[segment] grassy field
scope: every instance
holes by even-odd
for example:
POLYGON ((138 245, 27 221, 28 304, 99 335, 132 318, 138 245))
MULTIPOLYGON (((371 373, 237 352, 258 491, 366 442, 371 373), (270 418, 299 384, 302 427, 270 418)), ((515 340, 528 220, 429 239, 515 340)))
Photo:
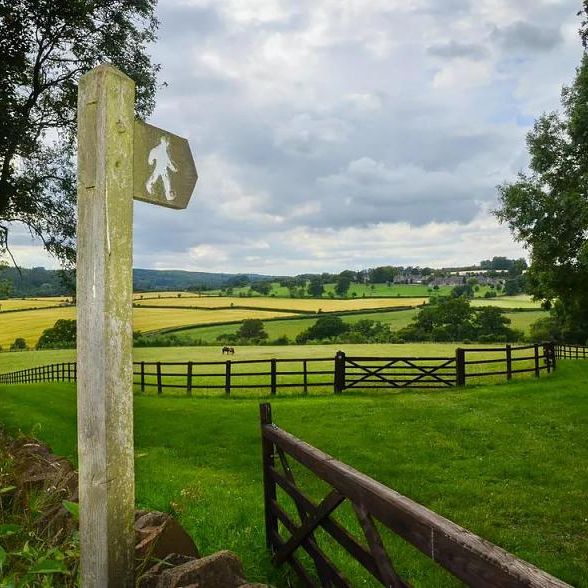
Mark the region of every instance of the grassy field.
MULTIPOLYGON (((341 317, 344 322, 351 324, 364 319, 379 321, 389 324, 396 330, 407 325, 417 313, 416 309, 407 310, 347 315, 341 317)), ((268 321, 263 324, 270 340, 286 335, 292 340, 300 333, 315 323, 317 319, 313 318, 297 318, 282 320, 268 321)), ((202 327, 174 332, 180 339, 188 340, 199 339, 207 342, 214 343, 217 337, 222 334, 235 333, 240 325, 218 325, 210 327, 202 327)))
MULTIPOLYGON (((341 317, 344 322, 352 324, 360 320, 370 320, 379 321, 389 325, 395 331, 408 325, 417 314, 418 310, 412 308, 411 310, 345 315, 341 317)), ((294 340, 297 335, 308 328, 316 322, 316 318, 295 318, 291 319, 266 321, 264 327, 270 340, 286 335, 290 340, 294 340)), ((174 335, 183 340, 189 341, 198 339, 210 343, 214 343, 219 335, 234 334, 238 329, 240 325, 216 325, 198 327, 184 330, 174 331, 174 335)), ((505 316, 511 320, 511 328, 523 331, 528 336, 531 324, 540 318, 548 316, 547 311, 535 311, 515 312, 505 313, 505 316)))
POLYGON ((490 306, 494 306, 507 309, 514 309, 518 308, 525 309, 541 309, 541 303, 537 301, 533 301, 531 297, 527 295, 516 295, 514 296, 507 296, 491 298, 481 298, 472 300, 472 306, 477 307, 490 306))
MULTIPOLYGON (((424 284, 393 284, 389 285, 383 284, 351 284, 348 293, 349 298, 354 295, 358 298, 364 297, 428 297, 432 295, 450 295, 453 286, 442 286, 435 290, 424 284)), ((176 291, 172 292, 160 291, 162 292, 152 292, 138 293, 134 294, 135 299, 150 299, 167 297, 187 296, 194 295, 194 293, 176 291)), ((275 297, 290 298, 290 293, 288 288, 281 286, 275 281, 269 294, 275 297)), ((244 287, 236 287, 232 289, 233 296, 238 297, 243 296, 262 297, 258 293, 251 291, 249 286, 244 287)), ((326 297, 331 293, 335 294, 335 283, 329 283, 324 285, 326 297)), ((475 297, 482 297, 491 288, 480 285, 475 297)), ((218 296, 226 291, 216 290, 204 291, 203 296, 218 296)))
POLYGON ((144 304, 161 307, 172 306, 214 308, 225 308, 229 306, 256 308, 267 308, 279 310, 291 310, 310 313, 315 313, 320 311, 327 312, 354 311, 370 309, 387 308, 402 306, 418 306, 426 303, 429 299, 424 297, 412 298, 376 299, 363 298, 342 300, 332 299, 304 299, 261 297, 211 297, 184 296, 147 300, 136 300, 135 304, 140 305, 144 304))
MULTIPOLYGON (((354 292, 358 297, 362 297, 365 293, 365 297, 391 297, 404 296, 411 297, 430 296, 431 292, 427 285, 419 284, 393 284, 389 285, 382 283, 373 285, 369 284, 351 284, 347 295, 352 296, 354 292)), ((289 288, 280 286, 278 282, 274 282, 270 293, 277 297, 289 297, 289 288)), ((245 294, 250 291, 249 286, 233 288, 233 295, 245 294)), ((328 283, 324 285, 326 295, 330 292, 334 293, 335 283, 328 283)), ((449 294, 452 288, 451 286, 442 286, 436 292, 442 294, 449 294)), ((222 292, 219 289, 205 292, 205 294, 212 295, 217 295, 222 292)))
MULTIPOLYGON (((342 350, 350 357, 402 358, 407 357, 436 358, 424 363, 438 365, 445 362, 437 358, 454 358, 457 344, 449 343, 414 343, 410 344, 354 344, 266 346, 238 346, 236 355, 226 356, 222 355, 220 346, 144 348, 136 348, 133 355, 135 362, 152 363, 145 367, 145 394, 155 394, 157 389, 156 367, 153 362, 184 362, 184 365, 163 366, 163 386, 174 386, 163 390, 166 395, 186 395, 186 362, 204 362, 208 365, 194 365, 192 371, 193 395, 224 398, 225 392, 225 360, 231 359, 231 396, 243 398, 264 398, 270 393, 269 359, 276 359, 278 392, 279 396, 298 396, 304 393, 303 362, 307 359, 308 377, 308 393, 312 395, 333 394, 333 381, 334 357, 337 351, 342 350), (238 363, 255 359, 257 363, 238 363)), ((505 374, 478 377, 481 372, 504 372, 506 368, 504 346, 495 345, 482 352, 466 352, 466 362, 483 362, 466 366, 467 385, 475 385, 505 382, 505 374), (495 360, 491 365, 485 360, 495 360)), ((75 360, 75 350, 49 350, 0 354, 0 373, 23 370, 27 368, 75 360)), ((513 369, 530 371, 512 375, 515 380, 533 378, 533 350, 512 350, 513 369)), ((135 392, 140 393, 139 366, 135 366, 135 392)), ((451 367, 445 373, 448 378, 455 377, 451 367)), ((466 350, 480 346, 475 344, 462 345, 466 350)))
MULTIPOLYGON (((247 318, 267 319, 277 317, 285 317, 297 312, 306 313, 374 310, 402 306, 416 306, 426 302, 427 298, 362 298, 343 300, 319 299, 300 299, 261 297, 242 298, 238 297, 170 297, 136 300, 137 305, 144 304, 158 308, 134 308, 134 329, 145 332, 171 328, 241 321, 247 318), (248 308, 226 308, 231 306, 248 308)), ((18 312, 0 313, 0 346, 7 347, 18 337, 23 337, 29 346, 34 346, 42 332, 53 325, 59 319, 75 319, 75 307, 47 308, 18 312)), ((498 306, 507 310, 511 308, 536 309, 539 314, 539 303, 534 302, 527 296, 515 296, 489 299, 474 299, 472 306, 498 306)), ((382 313, 350 316, 345 319, 350 322, 368 318, 388 323, 395 329, 406 326, 415 311, 383 312, 382 313)), ((294 337, 311 323, 301 320, 294 322, 267 323, 266 328, 271 339, 285 335, 294 337)), ((234 332, 239 327, 227 325, 213 328, 210 332, 216 334, 184 332, 182 338, 195 336, 212 342, 218 334, 234 332)), ((0 304, 16 308, 20 305, 40 305, 53 306, 63 299, 53 299, 4 300, 0 304)), ((527 331, 532 318, 521 313, 512 313, 508 315, 513 321, 513 327, 527 331)))
POLYGON ((35 299, 26 298, 22 299, 0 299, 0 312, 18 310, 35 309, 40 308, 55 307, 65 303, 65 299, 35 299))
MULTIPOLYGON (((248 346, 238 347, 236 354, 229 358, 233 360, 251 360, 278 358, 284 359, 295 358, 318 358, 333 357, 339 349, 351 356, 367 356, 380 357, 415 356, 422 357, 445 356, 449 357, 455 355, 456 343, 407 343, 405 344, 334 344, 328 345, 248 346)), ((160 361, 164 362, 209 361, 221 361, 228 358, 221 353, 220 345, 196 347, 161 347, 135 348, 133 354, 134 361, 160 361)), ((73 348, 65 350, 47 350, 0 353, 0 373, 58 362, 74 361, 77 353, 73 348)), ((465 348, 480 347, 476 344, 458 345, 465 348)))
MULTIPOLYGON (((292 433, 472 531, 578 587, 588 587, 588 478, 584 472, 588 454, 588 400, 584 384, 588 376, 588 362, 562 362, 554 377, 496 386, 485 386, 445 392, 282 398, 272 400, 275 422, 292 433)), ((228 547, 243 557, 249 579, 286 587, 284 577, 270 566, 264 543, 258 412, 257 401, 137 396, 135 400, 137 503, 141 507, 175 512, 205 554, 228 547)), ((75 394, 73 384, 0 386, 0 421, 11 431, 31 432, 51 445, 56 452, 76 460, 75 421, 75 394)), ((385 536, 401 575, 415 587, 442 588, 460 585, 420 555, 385 536)), ((324 496, 326 490, 297 468, 294 473, 304 489, 316 498, 324 496)), ((370 586, 356 567, 349 565, 344 570, 356 585, 370 586)), ((352 529, 357 530, 350 509, 344 508, 337 516, 352 529)))

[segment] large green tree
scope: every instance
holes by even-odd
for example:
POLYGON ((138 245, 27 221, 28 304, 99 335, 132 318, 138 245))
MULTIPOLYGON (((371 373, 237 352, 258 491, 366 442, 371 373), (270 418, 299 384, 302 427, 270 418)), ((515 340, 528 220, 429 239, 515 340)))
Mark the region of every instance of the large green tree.
MULTIPOLYGON (((561 327, 565 338, 571 342, 585 343, 588 338, 588 56, 585 52, 572 85, 562 91, 562 111, 545 114, 538 119, 527 138, 530 160, 529 172, 519 174, 517 181, 500 186, 500 206, 497 212, 498 218, 509 226, 516 239, 522 242, 529 252, 531 261, 527 276, 527 290, 537 298, 545 300, 561 327)), ((581 32, 585 49, 588 36, 585 23, 581 32)), ((588 1, 584 2, 584 15, 588 14, 588 1)))
POLYGON ((137 82, 137 113, 144 117, 153 109, 158 66, 153 65, 145 47, 155 39, 157 24, 154 14, 156 0, 0 0, 0 253, 6 252, 10 225, 15 222, 24 223, 34 235, 42 239, 48 251, 65 263, 73 262, 75 230, 74 208, 75 200, 75 174, 74 165, 76 118, 77 84, 81 75, 101 62, 111 62, 137 82))

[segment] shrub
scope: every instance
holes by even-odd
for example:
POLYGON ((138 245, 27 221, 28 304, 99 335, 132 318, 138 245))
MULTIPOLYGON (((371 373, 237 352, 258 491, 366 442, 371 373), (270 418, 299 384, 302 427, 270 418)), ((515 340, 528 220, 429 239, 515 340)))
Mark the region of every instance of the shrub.
POLYGON ((37 349, 57 349, 74 348, 76 345, 76 320, 58 319, 54 325, 43 332, 36 346, 37 349))
POLYGON ((12 344, 10 348, 11 351, 16 351, 27 350, 28 348, 26 342, 24 338, 16 338, 14 342, 12 344))
POLYGON ((549 317, 541 318, 530 325, 530 335, 529 337, 532 342, 541 342, 550 341, 561 342, 563 339, 561 326, 558 320, 554 317, 549 317))
POLYGON ((261 341, 266 340, 268 336, 264 328, 263 321, 259 319, 244 319, 235 336, 239 339, 242 339, 250 341, 261 341))
POLYGON ((305 343, 310 340, 316 340, 329 338, 338 336, 347 331, 349 327, 339 316, 333 315, 328 315, 326 316, 321 316, 311 327, 299 334, 296 338, 296 343, 305 343))

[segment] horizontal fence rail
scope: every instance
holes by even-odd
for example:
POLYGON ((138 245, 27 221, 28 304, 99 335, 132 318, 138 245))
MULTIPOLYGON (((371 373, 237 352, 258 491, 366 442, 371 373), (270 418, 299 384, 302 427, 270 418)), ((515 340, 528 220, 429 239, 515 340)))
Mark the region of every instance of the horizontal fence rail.
MULTIPOLYGON (((242 360, 173 362, 145 361, 133 363, 134 386, 143 393, 152 391, 161 396, 166 390, 184 393, 190 397, 194 392, 230 394, 239 391, 261 391, 273 396, 280 392, 341 392, 359 390, 438 389, 482 383, 488 379, 511 379, 518 374, 533 374, 538 378, 542 371, 551 372, 556 366, 556 357, 569 357, 572 352, 550 343, 538 345, 473 348, 458 348, 452 357, 370 357, 348 356, 340 350, 334 357, 242 360)), ((77 378, 76 362, 53 364, 0 374, 0 384, 13 384, 47 382, 75 382, 77 378)), ((581 347, 574 350, 577 357, 582 357, 581 347)))
POLYGON ((0 384, 38 383, 45 382, 73 382, 77 381, 77 366, 75 362, 68 362, 66 363, 57 363, 8 373, 0 374, 0 384))
POLYGON ((327 586, 347 587, 358 585, 350 582, 325 551, 325 543, 316 533, 319 529, 327 533, 337 544, 336 551, 345 551, 382 585, 389 587, 409 587, 397 571, 376 525, 375 520, 468 585, 480 588, 563 588, 569 585, 470 532, 454 523, 300 440, 272 424, 271 404, 262 404, 260 408, 266 539, 267 547, 272 551, 274 565, 289 563, 305 587, 327 586), (288 461, 288 456, 330 487, 326 497, 318 503, 305 494, 298 485, 288 461), (350 503, 363 536, 358 540, 333 514, 345 502, 350 503), (293 501, 299 520, 279 502, 278 487, 293 501), (306 566, 296 554, 301 548, 307 553, 306 566))
POLYGON ((458 367, 458 385, 465 385, 468 381, 491 377, 505 377, 507 381, 512 379, 515 374, 532 374, 536 377, 540 377, 542 371, 549 373, 556 368, 556 356, 554 343, 545 343, 522 346, 515 346, 507 345, 503 348, 469 348, 456 350, 456 359, 458 367))
POLYGON ((560 359, 588 359, 588 346, 570 345, 564 344, 560 344, 555 347, 556 356, 560 359))

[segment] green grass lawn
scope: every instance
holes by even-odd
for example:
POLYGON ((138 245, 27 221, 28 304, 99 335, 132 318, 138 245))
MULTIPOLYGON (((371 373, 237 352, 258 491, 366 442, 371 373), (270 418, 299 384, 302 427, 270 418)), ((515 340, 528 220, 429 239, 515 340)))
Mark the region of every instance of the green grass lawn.
MULTIPOLYGON (((365 294, 366 297, 426 296, 430 295, 429 286, 425 284, 390 284, 383 283, 379 284, 361 284, 351 284, 348 293, 349 298, 355 293, 357 297, 361 297, 365 294)), ((290 297, 289 289, 274 281, 270 294, 277 297, 290 297)), ((249 286, 243 287, 233 288, 233 295, 246 294, 249 290, 249 286)), ((442 286, 434 292, 439 294, 448 295, 453 287, 449 286, 442 286)), ((325 296, 334 291, 335 283, 329 283, 324 285, 325 289, 325 296)), ((205 293, 211 295, 219 294, 221 290, 212 290, 205 293)), ((482 296, 484 291, 481 290, 482 296)))
MULTIPOLYGON (((352 297, 354 293, 358 297, 392 297, 442 295, 446 296, 450 294, 454 286, 441 286, 436 290, 431 290, 427 284, 389 284, 384 283, 374 284, 361 284, 351 283, 347 296, 352 297)), ((289 288, 280 286, 278 282, 273 282, 270 295, 278 297, 290 297, 289 288)), ((245 295, 250 292, 250 286, 244 287, 236 287, 232 289, 234 296, 245 295)), ((325 297, 331 293, 335 294, 335 283, 324 284, 325 292, 325 297)), ((483 297, 486 292, 492 290, 487 286, 480 286, 476 292, 476 297, 483 297)), ((217 289, 205 292, 206 295, 219 295, 221 291, 217 289)), ((253 292, 254 297, 259 295, 253 292)), ((150 293, 145 293, 146 298, 150 293)))
POLYGON ((503 296, 492 298, 486 298, 474 299, 472 302, 472 306, 476 307, 489 306, 494 306, 506 309, 534 309, 541 310, 541 302, 532 300, 530 296, 523 294, 519 295, 509 296, 503 296))
MULTIPOLYGON (((342 320, 348 324, 352 324, 364 319, 384 322, 396 330, 408 325, 417 312, 416 308, 410 310, 361 313, 341 316, 342 320)), ((294 340, 298 334, 307 329, 316 322, 317 318, 305 318, 288 320, 264 321, 264 327, 270 340, 287 335, 289 339, 294 340)), ((189 340, 200 339, 207 342, 213 343, 220 334, 233 334, 239 329, 240 325, 235 325, 218 325, 213 327, 188 329, 174 332, 180 339, 189 340)))
MULTIPOLYGON (((562 361, 554 376, 497 386, 482 386, 450 391, 282 398, 272 400, 275 422, 290 432, 487 539, 576 586, 588 588, 588 478, 585 471, 588 454, 588 362, 562 361)), ((282 576, 271 568, 264 546, 258 408, 255 400, 135 396, 135 417, 137 505, 176 513, 205 554, 228 547, 243 557, 249 578, 285 586, 282 576)), ((56 452, 75 459, 75 390, 72 384, 0 386, 0 421, 11 431, 31 432, 51 445, 56 452)), ((441 588, 460 585, 421 556, 389 539, 396 567, 413 586, 441 588)), ((306 490, 317 498, 325 490, 296 468, 295 473, 306 490)), ((347 566, 346 572, 356 585, 368 585, 354 566, 347 566)), ((350 511, 344 508, 339 517, 355 529, 350 511)))

